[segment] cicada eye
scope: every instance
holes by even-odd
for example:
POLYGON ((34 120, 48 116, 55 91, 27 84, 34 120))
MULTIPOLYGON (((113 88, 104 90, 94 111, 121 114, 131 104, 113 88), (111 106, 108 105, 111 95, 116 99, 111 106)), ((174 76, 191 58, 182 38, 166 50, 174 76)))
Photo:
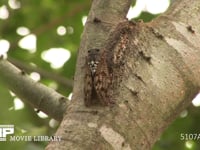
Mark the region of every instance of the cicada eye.
POLYGON ((90 51, 92 50, 88 50, 88 53, 92 52, 90 51))
POLYGON ((101 50, 97 49, 95 50, 98 52, 101 50))

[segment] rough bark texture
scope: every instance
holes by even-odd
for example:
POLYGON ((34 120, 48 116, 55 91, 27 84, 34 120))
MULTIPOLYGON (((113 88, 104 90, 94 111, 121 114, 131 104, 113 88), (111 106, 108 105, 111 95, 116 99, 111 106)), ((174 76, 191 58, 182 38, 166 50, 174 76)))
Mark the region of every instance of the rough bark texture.
POLYGON ((121 25, 126 24, 125 17, 130 5, 130 0, 121 0, 117 1, 111 0, 94 0, 88 18, 83 34, 77 63, 72 102, 68 109, 60 126, 55 135, 62 136, 62 142, 50 142, 46 149, 59 150, 65 149, 74 150, 109 150, 113 149, 118 150, 124 149, 129 150, 144 150, 151 149, 152 146, 164 130, 176 117, 182 110, 190 104, 194 96, 198 93, 200 85, 200 80, 199 76, 200 72, 200 26, 199 22, 200 14, 200 0, 189 1, 191 0, 177 0, 165 14, 157 18, 149 24, 139 23, 131 25, 129 29, 130 32, 126 32, 129 41, 123 57, 125 61, 121 67, 114 67, 114 73, 121 76, 116 78, 115 83, 119 85, 114 88, 114 99, 117 101, 114 107, 93 106, 88 108, 84 106, 83 101, 84 96, 83 91, 84 67, 86 51, 92 48, 107 48, 109 51, 109 42, 105 39, 114 40, 113 51, 116 55, 117 50, 120 46, 120 40, 112 37, 108 38, 109 31, 121 35, 118 31, 122 31, 121 25), (121 23, 119 30, 119 24, 121 23))

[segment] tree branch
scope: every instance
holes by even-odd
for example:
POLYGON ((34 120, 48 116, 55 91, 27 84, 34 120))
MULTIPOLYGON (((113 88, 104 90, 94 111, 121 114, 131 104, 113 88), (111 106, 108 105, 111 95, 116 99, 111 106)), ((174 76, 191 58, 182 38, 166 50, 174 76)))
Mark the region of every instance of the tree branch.
POLYGON ((67 79, 62 76, 61 76, 58 74, 51 72, 46 71, 43 69, 36 67, 23 63, 20 61, 13 58, 8 57, 10 58, 6 59, 17 67, 25 71, 26 72, 33 72, 33 71, 38 73, 42 76, 53 80, 57 82, 59 84, 64 86, 68 88, 72 88, 73 84, 72 80, 67 79))
MULTIPOLYGON (((83 34, 77 63, 73 93, 74 94, 72 104, 68 110, 59 128, 56 133, 57 136, 62 136, 62 142, 51 142, 45 149, 82 149, 111 149, 146 150, 151 148, 154 143, 159 137, 164 130, 177 116, 182 110, 190 104, 194 96, 198 93, 200 86, 199 69, 200 71, 200 49, 199 40, 200 36, 199 32, 200 24, 196 18, 200 18, 199 7, 200 9, 200 0, 194 0, 192 4, 189 0, 179 0, 175 1, 167 13, 148 24, 140 23, 132 26, 124 33, 120 22, 125 19, 126 14, 130 5, 130 1, 118 0, 120 1, 110 0, 94 0, 87 21, 83 34), (119 72, 122 80, 118 86, 113 92, 117 95, 113 95, 116 102, 115 106, 111 108, 99 106, 93 106, 88 108, 84 107, 83 100, 84 95, 83 93, 84 67, 86 51, 91 48, 107 48, 112 42, 106 41, 111 30, 124 38, 122 34, 126 34, 129 45, 126 45, 125 60, 123 71, 118 70, 114 70, 114 75, 119 72)), ((113 51, 120 50, 120 37, 113 47, 113 51)))
POLYGON ((65 97, 54 91, 54 90, 34 81, 28 77, 26 76, 25 72, 22 71, 17 68, 7 61, 2 59, 0 61, 0 77, 1 81, 5 83, 6 86, 17 95, 20 99, 25 101, 27 102, 35 108, 36 108, 42 111, 53 118, 59 121, 61 121, 64 113, 69 103, 69 102, 65 97))

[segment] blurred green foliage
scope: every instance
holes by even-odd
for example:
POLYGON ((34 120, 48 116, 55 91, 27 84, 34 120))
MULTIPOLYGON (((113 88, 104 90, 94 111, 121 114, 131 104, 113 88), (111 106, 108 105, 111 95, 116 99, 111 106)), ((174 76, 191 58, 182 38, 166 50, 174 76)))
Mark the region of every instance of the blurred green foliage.
MULTIPOLYGON (((62 0, 58 1, 52 0, 20 0, 21 6, 19 9, 11 9, 8 3, 8 0, 0 0, 0 7, 4 5, 6 6, 9 12, 9 18, 4 20, 0 19, 0 39, 4 39, 10 41, 10 48, 8 52, 8 57, 17 60, 23 64, 27 64, 33 63, 39 68, 53 74, 56 73, 72 81, 75 70, 75 65, 81 34, 83 30, 82 17, 88 14, 92 1, 88 0, 79 1, 77 0, 70 1, 62 0), (42 52, 53 47, 60 47, 68 49, 71 53, 71 58, 66 62, 62 68, 56 70, 51 68, 49 63, 45 62, 41 57, 42 52), (37 36, 37 50, 35 53, 31 53, 18 46, 19 41, 23 36, 18 35, 16 32, 17 28, 23 26, 29 28, 31 32, 37 36), (58 26, 73 27, 73 34, 66 34, 63 36, 59 36, 56 32, 58 26)), ((15 124, 15 135, 51 135, 55 132, 56 128, 49 127, 49 122, 50 118, 45 119, 39 118, 33 108, 26 104, 24 108, 19 110, 15 110, 13 100, 16 96, 12 97, 7 88, 0 82, 0 124, 15 124), (26 130, 26 133, 21 132, 26 130)), ((164 133, 159 141, 154 145, 153 150, 188 150, 185 146, 186 140, 180 140, 181 133, 199 133, 200 127, 198 124, 200 122, 199 109, 195 108, 191 106, 186 117, 177 119, 164 133)), ((8 142, 0 142, 0 148, 4 150, 9 150, 13 149, 20 150, 42 150, 48 142, 8 142)), ((56 90, 68 97, 73 88, 63 86, 65 85, 58 84, 58 88, 56 90)), ((136 19, 141 19, 145 21, 148 21, 157 16, 144 12, 136 19)), ((47 85, 51 84, 54 81, 42 75, 40 82, 47 85)), ((199 149, 199 140, 193 141, 193 148, 190 150, 195 150, 199 149)))
MULTIPOLYGON (((4 5, 8 8, 9 16, 7 20, 0 19, 0 40, 4 39, 10 42, 10 48, 8 52, 8 58, 16 60, 22 64, 30 65, 30 63, 35 64, 39 68, 44 70, 50 74, 58 74, 73 82, 73 77, 75 70, 76 59, 80 41, 81 34, 83 30, 82 17, 87 15, 89 11, 91 3, 89 0, 79 1, 75 0, 71 1, 62 0, 58 1, 52 0, 20 0, 21 7, 18 9, 12 9, 7 0, 0 0, 0 7, 4 5), (71 54, 70 58, 61 69, 52 69, 49 63, 43 60, 41 57, 42 52, 52 47, 55 48, 64 48, 69 50, 71 54), (36 52, 32 53, 18 46, 18 42, 24 37, 16 33, 17 27, 26 27, 32 32, 29 34, 35 34, 37 38, 36 52), (73 34, 66 34, 60 37, 57 33, 57 28, 62 25, 67 28, 73 28, 73 34)), ((13 100, 16 96, 12 97, 7 88, 0 82, 0 111, 1 109, 0 118, 0 124, 15 124, 15 135, 53 135, 56 129, 49 126, 50 117, 45 119, 39 117, 32 107, 26 104, 24 108, 19 110, 15 110, 13 100), (26 130, 26 133, 21 132, 26 130)), ((47 142, 8 142, 0 142, 0 149, 7 150, 15 149, 18 150, 39 150, 44 148, 47 142)), ((63 94, 67 97, 72 91, 72 87, 67 87, 58 83, 57 91, 63 94)), ((47 85, 55 82, 45 76, 41 76, 40 82, 47 85)))

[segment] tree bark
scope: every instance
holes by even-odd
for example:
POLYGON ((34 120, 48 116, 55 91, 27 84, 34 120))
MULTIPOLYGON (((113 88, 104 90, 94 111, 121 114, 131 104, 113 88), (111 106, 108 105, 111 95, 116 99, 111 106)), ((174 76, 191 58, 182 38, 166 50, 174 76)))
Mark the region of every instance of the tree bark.
MULTIPOLYGON (((94 0, 83 33, 77 62, 72 101, 56 134, 62 137, 62 142, 50 142, 46 149, 59 150, 65 149, 82 150, 108 150, 112 149, 119 150, 123 149, 130 150, 145 150, 150 149, 168 125, 176 118, 179 113, 191 103, 191 101, 198 92, 200 88, 200 35, 199 31, 200 27, 199 21, 200 15, 200 0, 193 0, 192 4, 189 0, 176 0, 167 12, 154 20, 148 24, 140 23, 128 27, 128 32, 126 32, 129 41, 124 54, 125 62, 123 65, 123 71, 115 69, 114 74, 120 73, 120 81, 114 81, 121 84, 113 89, 115 94, 113 96, 116 101, 115 107, 107 107, 99 106, 85 107, 83 103, 84 94, 83 92, 85 55, 88 49, 110 47, 108 43, 117 38, 108 37, 110 33, 121 35, 120 31, 127 27, 122 28, 124 24, 129 24, 124 20, 131 2, 128 0, 121 0, 117 1, 111 0, 94 0)), ((120 39, 111 46, 115 54, 116 49, 120 47, 120 39)))
POLYGON ((59 121, 61 121, 63 117, 63 115, 66 110, 69 103, 69 102, 66 97, 58 93, 52 89, 40 83, 36 82, 29 77, 27 76, 25 72, 17 68, 12 64, 2 58, 0 60, 0 81, 4 83, 9 89, 17 95, 20 99, 29 104, 34 108, 36 108, 41 111, 42 111, 51 117, 59 121))

